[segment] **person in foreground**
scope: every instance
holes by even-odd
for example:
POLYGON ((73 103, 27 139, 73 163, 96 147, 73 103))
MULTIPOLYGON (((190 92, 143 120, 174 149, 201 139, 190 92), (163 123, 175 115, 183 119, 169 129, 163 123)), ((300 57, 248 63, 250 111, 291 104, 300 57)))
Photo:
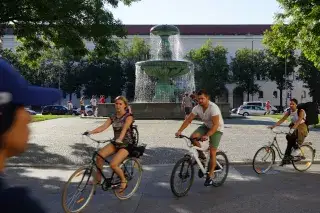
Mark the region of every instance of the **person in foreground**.
MULTIPOLYGON (((189 125, 196 116, 199 116, 204 123, 195 130, 191 136, 191 138, 201 138, 201 142, 209 139, 210 145, 210 166, 208 175, 204 184, 206 186, 212 185, 212 181, 214 178, 214 171, 216 167, 216 153, 223 133, 224 127, 224 122, 219 107, 214 103, 210 101, 208 93, 204 90, 200 90, 197 94, 198 98, 198 105, 193 108, 191 113, 183 123, 175 135, 177 136, 181 135, 182 131, 189 125)), ((205 159, 204 153, 200 151, 199 156, 200 158, 205 159)), ((200 143, 194 139, 193 144, 200 147, 200 143)))
MULTIPOLYGON (((116 140, 112 143, 108 144, 99 151, 99 155, 101 155, 104 159, 113 154, 115 155, 110 163, 110 166, 113 170, 119 177, 121 180, 121 185, 119 191, 119 193, 123 192, 127 187, 127 181, 124 174, 122 170, 119 166, 127 157, 132 151, 133 141, 130 127, 133 122, 133 117, 131 113, 127 113, 128 102, 126 98, 122 96, 118 96, 115 100, 116 115, 111 117, 107 119, 105 123, 94 130, 85 132, 84 135, 96 134, 104 131, 111 125, 113 126, 114 136, 116 140)), ((103 165, 104 161, 101 157, 97 156, 97 166, 102 170, 103 165)), ((99 185, 101 182, 101 174, 97 172, 97 181, 99 185)))
POLYGON ((41 204, 36 199, 32 198, 28 189, 24 187, 10 187, 6 182, 6 177, 4 173, 5 165, 6 160, 11 157, 16 156, 24 152, 27 148, 27 143, 30 132, 28 126, 31 120, 30 114, 25 110, 24 106, 33 105, 40 106, 53 104, 59 100, 62 96, 61 91, 54 89, 29 86, 27 81, 4 59, 0 57, 0 213, 41 213, 45 211, 41 204))
POLYGON ((304 141, 305 137, 307 137, 308 133, 308 128, 305 122, 306 120, 306 114, 304 110, 302 109, 298 110, 297 106, 298 102, 298 101, 294 98, 290 100, 290 107, 289 109, 279 121, 273 125, 268 128, 272 129, 281 124, 290 116, 291 118, 291 122, 289 126, 290 127, 290 133, 286 135, 287 142, 287 146, 284 157, 281 164, 279 165, 283 166, 284 164, 288 164, 292 158, 292 156, 297 156, 300 154, 297 143, 298 141, 298 144, 302 144, 304 141), (293 152, 292 148, 294 148, 293 152))

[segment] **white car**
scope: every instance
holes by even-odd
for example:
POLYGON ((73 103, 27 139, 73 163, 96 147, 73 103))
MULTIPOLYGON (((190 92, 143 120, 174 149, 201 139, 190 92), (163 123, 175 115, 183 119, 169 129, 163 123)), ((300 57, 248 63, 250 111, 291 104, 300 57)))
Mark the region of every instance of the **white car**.
POLYGON ((238 108, 237 114, 245 116, 254 115, 264 115, 268 112, 265 109, 259 106, 245 105, 243 105, 238 108))
MULTIPOLYGON (((259 106, 262 108, 264 108, 266 111, 266 103, 261 101, 252 101, 250 102, 243 102, 243 105, 259 106)), ((271 105, 271 110, 270 114, 274 114, 279 111, 278 110, 276 107, 275 107, 271 105)))

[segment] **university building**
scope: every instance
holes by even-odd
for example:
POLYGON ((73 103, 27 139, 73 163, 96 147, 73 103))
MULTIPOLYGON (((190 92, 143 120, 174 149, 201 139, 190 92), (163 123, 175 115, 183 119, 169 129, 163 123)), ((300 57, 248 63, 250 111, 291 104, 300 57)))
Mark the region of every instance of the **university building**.
MULTIPOLYGON (((180 41, 182 45, 183 56, 192 49, 196 49, 200 47, 209 39, 211 39, 214 46, 221 45, 228 49, 228 60, 231 61, 231 57, 234 57, 236 51, 241 48, 247 48, 255 50, 260 50, 265 48, 262 43, 263 33, 265 30, 269 29, 271 25, 176 25, 180 31, 180 41)), ((269 100, 275 106, 279 106, 280 102, 279 91, 275 82, 259 79, 255 81, 260 87, 259 93, 249 97, 249 101, 265 101, 269 100)), ((295 73, 287 79, 293 82, 293 91, 283 91, 283 104, 285 104, 289 97, 288 93, 293 97, 297 98, 299 102, 311 101, 312 99, 309 94, 309 90, 303 86, 303 82, 296 79, 297 75, 295 73)), ((247 100, 247 94, 244 94, 238 89, 236 84, 227 84, 224 94, 219 99, 220 102, 228 102, 231 108, 237 107, 247 100)), ((126 25, 128 33, 127 40, 130 42, 135 35, 144 39, 148 42, 150 41, 150 30, 154 25, 126 25)), ((8 31, 6 35, 2 39, 2 47, 11 49, 18 45, 12 32, 8 31)), ((88 48, 91 49, 94 47, 92 43, 87 43, 88 48)))

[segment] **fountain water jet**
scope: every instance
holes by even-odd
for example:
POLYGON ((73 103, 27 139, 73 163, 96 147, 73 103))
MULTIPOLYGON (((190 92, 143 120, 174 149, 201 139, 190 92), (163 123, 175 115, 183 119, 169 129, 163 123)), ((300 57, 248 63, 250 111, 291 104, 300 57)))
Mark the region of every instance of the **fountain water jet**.
POLYGON ((135 102, 179 102, 179 98, 181 97, 181 93, 187 92, 190 94, 195 88, 193 68, 193 64, 190 62, 182 59, 182 54, 180 41, 179 37, 180 33, 179 29, 175 26, 171 25, 157 25, 150 29, 152 60, 142 61, 136 63, 136 79, 135 102))

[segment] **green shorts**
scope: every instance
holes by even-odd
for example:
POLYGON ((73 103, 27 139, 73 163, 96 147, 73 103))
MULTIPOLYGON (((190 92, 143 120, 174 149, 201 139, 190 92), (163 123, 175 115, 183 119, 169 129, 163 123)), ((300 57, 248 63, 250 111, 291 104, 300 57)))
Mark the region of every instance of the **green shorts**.
MULTIPOLYGON (((218 131, 217 130, 214 134, 209 137, 209 139, 210 147, 217 148, 218 148, 221 138, 223 134, 222 132, 218 131)), ((193 134, 197 133, 201 135, 201 136, 205 135, 210 129, 205 125, 203 124, 197 128, 193 133, 193 134)))

